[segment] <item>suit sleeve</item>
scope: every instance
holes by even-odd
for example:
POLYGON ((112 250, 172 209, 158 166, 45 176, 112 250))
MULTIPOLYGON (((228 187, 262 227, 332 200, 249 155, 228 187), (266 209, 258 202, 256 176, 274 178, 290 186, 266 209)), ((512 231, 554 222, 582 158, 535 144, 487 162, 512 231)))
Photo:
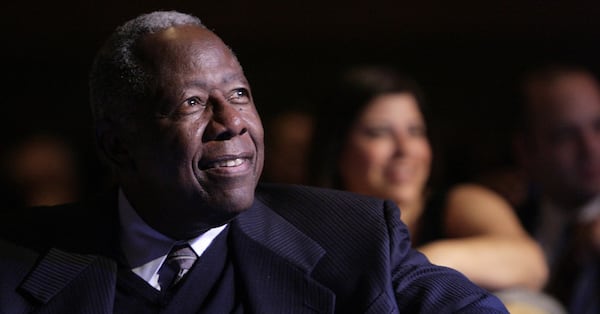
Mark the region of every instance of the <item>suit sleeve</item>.
POLYGON ((411 248, 411 244, 407 227, 400 221, 398 208, 394 203, 386 201, 384 207, 390 240, 390 263, 392 283, 396 301, 400 309, 406 309, 411 313, 509 313, 501 301, 487 291, 477 286, 456 270, 431 264, 424 255, 411 248))

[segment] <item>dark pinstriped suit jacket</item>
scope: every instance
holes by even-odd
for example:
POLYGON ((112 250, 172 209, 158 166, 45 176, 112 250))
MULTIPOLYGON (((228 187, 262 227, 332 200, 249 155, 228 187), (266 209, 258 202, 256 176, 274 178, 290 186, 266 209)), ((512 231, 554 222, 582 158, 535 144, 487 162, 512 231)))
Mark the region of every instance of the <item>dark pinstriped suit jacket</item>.
MULTIPOLYGON (((398 208, 393 203, 348 193, 307 187, 261 184, 254 205, 230 222, 231 250, 249 301, 247 308, 256 313, 508 313, 500 301, 453 270, 432 265, 420 254, 410 248, 407 229, 400 221, 398 208)), ((1 232, 7 238, 32 249, 28 251, 0 241, 0 313, 21 313, 36 310, 42 313, 111 313, 115 291, 118 248, 116 192, 114 196, 95 202, 36 209, 35 215, 24 214, 9 218, 5 217, 0 221, 1 232), (25 233, 15 227, 24 224, 31 227, 25 233)))

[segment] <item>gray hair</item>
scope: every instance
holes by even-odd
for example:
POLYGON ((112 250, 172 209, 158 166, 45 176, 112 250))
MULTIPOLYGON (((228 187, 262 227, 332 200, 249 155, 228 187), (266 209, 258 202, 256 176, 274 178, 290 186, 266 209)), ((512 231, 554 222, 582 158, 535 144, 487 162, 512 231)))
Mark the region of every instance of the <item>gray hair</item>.
POLYGON ((89 81, 91 109, 94 121, 109 120, 119 123, 135 109, 135 104, 149 92, 152 81, 152 75, 146 70, 135 52, 135 45, 143 36, 161 31, 171 27, 185 25, 195 25, 206 29, 198 17, 174 11, 158 11, 138 16, 118 27, 107 40, 94 59, 90 73, 89 81))

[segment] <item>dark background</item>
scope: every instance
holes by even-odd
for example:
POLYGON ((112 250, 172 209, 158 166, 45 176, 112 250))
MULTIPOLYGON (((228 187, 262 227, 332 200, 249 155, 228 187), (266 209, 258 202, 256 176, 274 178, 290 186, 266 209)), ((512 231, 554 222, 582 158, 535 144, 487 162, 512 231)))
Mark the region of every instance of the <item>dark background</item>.
POLYGON ((60 133, 73 140, 89 163, 91 172, 95 169, 87 95, 87 72, 95 51, 114 27, 135 15, 157 9, 175 9, 197 15, 235 50, 252 85, 256 103, 265 119, 281 109, 299 105, 313 106, 337 70, 355 63, 384 63, 394 65, 416 78, 423 87, 434 113, 435 128, 443 137, 443 148, 437 152, 445 161, 446 172, 451 180, 462 180, 510 161, 507 133, 515 100, 512 89, 518 74, 527 67, 549 60, 556 60, 582 64, 597 72, 600 65, 600 6, 594 2, 556 1, 420 1, 280 1, 247 1, 233 0, 207 1, 24 1, 5 1, 0 6, 2 31, 2 118, 4 147, 32 130, 45 129, 60 133))

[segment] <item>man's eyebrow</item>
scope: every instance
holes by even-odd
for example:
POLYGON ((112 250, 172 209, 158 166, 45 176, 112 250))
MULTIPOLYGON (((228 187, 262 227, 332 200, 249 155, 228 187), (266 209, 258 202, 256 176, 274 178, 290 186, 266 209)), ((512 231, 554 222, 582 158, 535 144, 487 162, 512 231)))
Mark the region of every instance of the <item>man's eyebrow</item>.
MULTIPOLYGON (((243 74, 229 74, 231 75, 226 75, 222 78, 220 83, 229 83, 237 81, 247 85, 248 81, 247 80, 243 74)), ((205 88, 209 85, 204 80, 198 79, 194 79, 189 81, 184 85, 189 86, 191 86, 205 88)))
POLYGON ((225 83, 229 83, 233 81, 239 81, 245 84, 249 83, 247 81, 247 80, 243 74, 239 73, 234 73, 224 76, 222 82, 225 83))
POLYGON ((206 82, 201 80, 195 79, 194 80, 190 80, 186 82, 185 82, 184 86, 189 87, 195 87, 206 88, 207 86, 206 82))

